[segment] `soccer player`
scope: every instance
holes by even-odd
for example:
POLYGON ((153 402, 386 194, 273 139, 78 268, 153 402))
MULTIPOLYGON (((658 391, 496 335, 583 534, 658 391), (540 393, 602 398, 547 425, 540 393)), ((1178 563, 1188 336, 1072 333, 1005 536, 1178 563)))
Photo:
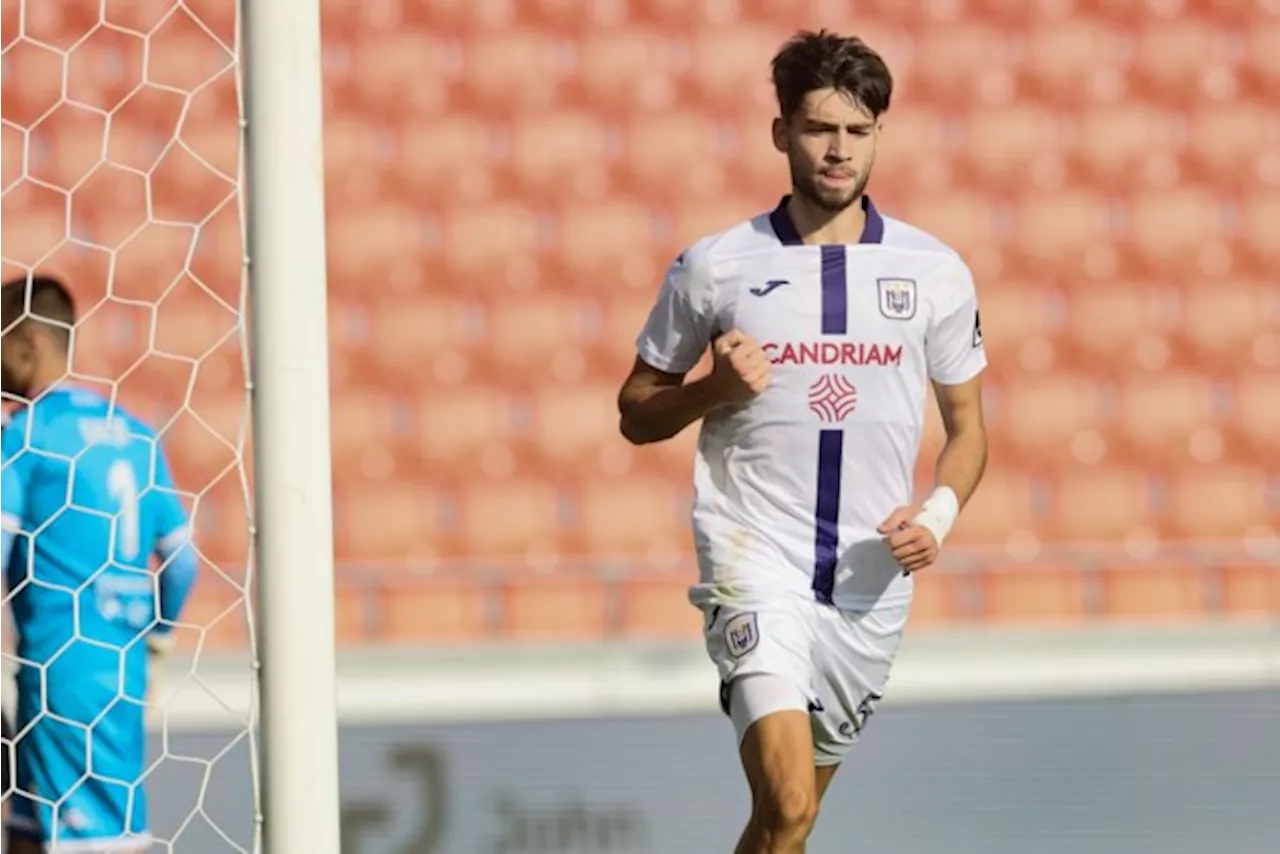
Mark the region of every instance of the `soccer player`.
POLYGON ((981 479, 987 454, 978 377, 986 365, 973 280, 965 263, 939 239, 881 213, 864 193, 892 90, 892 78, 881 57, 859 40, 824 31, 798 33, 772 60, 772 75, 780 113, 772 125, 773 143, 790 164, 791 191, 775 209, 692 244, 672 264, 637 343, 638 357, 619 394, 622 435, 635 444, 663 441, 702 419, 694 476, 693 529, 701 576, 689 597, 704 613, 706 647, 721 676, 721 705, 734 724, 752 797, 752 815, 737 847, 738 854, 803 852, 826 787, 880 700, 906 623, 916 574, 933 564, 953 522, 981 479), (936 463, 936 488, 917 506, 911 499, 929 381, 935 389, 948 440, 936 463), (710 347, 714 361, 709 376, 687 383, 685 377, 710 347))
POLYGON ((99 393, 65 382, 75 315, 72 298, 60 281, 42 276, 5 283, 0 298, 4 328, 2 346, 3 390, 20 408, 3 430, 3 562, 18 642, 18 705, 14 723, 15 774, 9 838, 11 854, 47 852, 137 852, 149 847, 146 798, 141 779, 146 759, 144 717, 148 660, 172 643, 171 630, 194 580, 198 561, 189 540, 187 516, 174 492, 169 467, 152 430, 99 393), (162 566, 157 575, 148 564, 154 554, 162 566))

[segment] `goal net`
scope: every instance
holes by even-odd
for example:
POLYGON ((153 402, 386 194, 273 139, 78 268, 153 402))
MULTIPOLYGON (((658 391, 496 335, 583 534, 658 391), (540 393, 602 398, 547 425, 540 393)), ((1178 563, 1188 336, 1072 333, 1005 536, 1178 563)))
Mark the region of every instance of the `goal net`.
MULTIPOLYGON (((203 852, 254 851, 258 808, 255 707, 251 675, 258 655, 249 617, 253 585, 252 502, 248 448, 250 429, 242 187, 240 55, 236 0, 3 0, 3 271, 5 281, 28 275, 55 275, 73 292, 77 305, 68 381, 95 390, 157 431, 191 520, 200 571, 175 633, 178 643, 148 692, 149 754, 144 778, 155 850, 203 852), (233 697, 218 687, 238 683, 233 697)), ((4 704, 12 721, 15 686, 6 680, 4 704)), ((6 637, 6 676, 18 664, 6 637)), ((26 792, 56 810, 61 806, 38 792, 26 792)), ((129 524, 124 506, 113 528, 129 524)), ((93 723, 82 727, 91 746, 93 723)))

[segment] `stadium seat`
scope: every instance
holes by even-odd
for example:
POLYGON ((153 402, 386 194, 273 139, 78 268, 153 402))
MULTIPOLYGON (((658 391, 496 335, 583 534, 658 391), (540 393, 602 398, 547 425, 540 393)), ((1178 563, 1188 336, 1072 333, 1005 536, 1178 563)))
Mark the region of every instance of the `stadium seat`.
POLYGON ((1209 575, 1203 567, 1191 564, 1144 561, 1140 563, 1120 563, 1106 566, 1100 575, 1100 592, 1101 614, 1106 619, 1123 622, 1190 622, 1204 617, 1208 611, 1209 575))
POLYGON ((3 92, 0 98, 0 112, 6 122, 11 122, 21 128, 30 128, 61 101, 64 54, 46 45, 23 39, 6 46, 4 54, 3 92))
POLYGON ((1263 466, 1276 466, 1280 461, 1280 378, 1273 372, 1242 373, 1235 382, 1235 426, 1240 432, 1255 461, 1263 466))
POLYGON ((1086 374, 1061 373, 1030 376, 1011 381, 1005 386, 1000 409, 999 436, 1007 438, 1018 453, 1018 459, 1025 468, 1049 473, 1100 462, 1107 454, 1105 400, 1101 386, 1086 374))
POLYGON ((629 197, 620 197, 601 202, 572 204, 559 208, 556 231, 556 258, 563 273, 562 289, 594 294, 604 298, 615 296, 624 288, 649 292, 660 282, 666 260, 654 257, 659 222, 652 211, 629 197))
POLYGON ((104 145, 107 135, 107 116, 90 108, 63 101, 28 131, 29 151, 25 176, 43 182, 61 190, 72 191, 104 162, 104 145))
POLYGON ((395 204, 379 205, 369 208, 335 204, 328 206, 327 246, 330 278, 338 289, 347 289, 346 283, 363 283, 388 280, 396 266, 419 252, 421 237, 418 218, 408 207, 395 204))
MULTIPOLYGON (((588 198, 598 198, 610 189, 610 165, 619 153, 617 133, 588 113, 581 111, 558 111, 519 117, 511 132, 512 166, 517 180, 530 197, 564 196, 572 194, 588 198)), ((638 160, 638 153, 634 153, 629 162, 638 160)))
POLYGON ((1206 20, 1189 14, 1170 19, 1147 19, 1137 31, 1134 48, 1133 71, 1146 94, 1179 103, 1189 95, 1208 90, 1208 73, 1224 62, 1229 48, 1225 35, 1206 20))
MULTIPOLYGON (((460 112, 430 117, 406 116, 397 127, 398 142, 396 146, 395 179, 406 183, 416 193, 428 198, 432 195, 477 199, 488 197, 494 188, 493 174, 497 132, 478 115, 460 112)), ((352 152, 354 166, 359 166, 364 155, 362 146, 352 152)), ((331 130, 326 131, 326 154, 329 150, 331 130)))
POLYGON ((584 480, 577 493, 577 515, 580 523, 575 532, 575 541, 581 544, 582 553, 596 555, 605 560, 622 557, 659 561, 689 553, 693 544, 689 526, 689 487, 641 475, 628 478, 596 478, 584 480))
POLYGON ((1135 376, 1121 386, 1119 397, 1119 422, 1131 454, 1154 462, 1177 463, 1190 460, 1213 463, 1223 455, 1222 414, 1225 409, 1224 390, 1220 389, 1208 378, 1200 374, 1165 372, 1154 376, 1135 376))
POLYGON ((1245 34, 1245 66, 1257 92, 1262 93, 1274 92, 1280 84, 1280 23, 1259 16, 1250 22, 1245 34))
POLYGON ((1008 468, 995 467, 986 473, 982 486, 975 494, 957 521, 949 539, 953 542, 974 545, 995 545, 1004 546, 1025 541, 1029 538, 1037 539, 1037 532, 1043 528, 1048 509, 1046 495, 1042 485, 1034 478, 1022 472, 1008 468))
POLYGON ((579 43, 580 64, 576 82, 581 98, 597 113, 603 117, 631 115, 637 106, 647 109, 661 109, 673 103, 678 94, 670 59, 674 53, 672 39, 636 20, 625 27, 589 27, 579 43))
POLYGON ((472 575, 460 573, 442 573, 398 578, 382 586, 378 597, 380 614, 376 626, 376 636, 381 643, 418 645, 422 644, 443 645, 484 641, 489 633, 487 595, 484 583, 472 575))
POLYGON ((1115 237, 1114 212, 1111 204, 1101 193, 1087 188, 1074 188, 1023 196, 1014 215, 1013 236, 1020 260, 1027 270, 1041 276, 1051 275, 1076 276, 1083 273, 1093 276, 1110 274, 1109 258, 1114 253, 1111 244, 1115 237))
MULTIPOLYGON (((726 146, 709 112, 690 109, 657 113, 638 113, 624 130, 624 159, 632 193, 659 202, 684 202, 690 195, 709 196, 721 191, 724 181, 722 153, 726 146)), ((760 131, 768 130, 762 125, 760 131)))
POLYGON ((549 482, 528 478, 498 480, 478 480, 466 486, 461 495, 459 518, 464 553, 472 560, 482 563, 490 561, 538 562, 553 559, 560 551, 563 512, 561 499, 557 491, 549 482))
POLYGON ((699 636, 703 620, 699 611, 688 602, 688 589, 696 580, 696 571, 692 558, 685 567, 671 571, 654 571, 628 574, 619 582, 620 632, 623 637, 634 640, 692 640, 699 636))
POLYGON ((424 462, 424 470, 432 479, 444 480, 451 475, 466 477, 482 472, 492 476, 505 476, 511 474, 515 465, 514 444, 517 440, 517 410, 512 397, 504 390, 490 386, 466 385, 458 388, 443 388, 421 397, 417 404, 417 417, 412 430, 424 462))
POLYGON ((1229 190, 1249 189, 1266 176, 1264 158, 1275 143, 1278 121, 1274 109, 1264 105, 1261 101, 1237 100, 1228 103, 1199 105, 1188 118, 1188 145, 1199 179, 1209 184, 1229 190))
POLYGON ((1134 194, 1128 205, 1129 233, 1134 263, 1155 273, 1184 274, 1190 270, 1202 269, 1206 272, 1215 272, 1214 268, 1205 269, 1204 265, 1217 264, 1207 252, 1227 249, 1222 243, 1225 219, 1221 203, 1207 187, 1183 186, 1175 189, 1160 191, 1142 191, 1134 194))
POLYGON ((1127 100, 1118 102, 1091 105, 1072 117, 1076 127, 1072 158, 1083 177, 1098 186, 1123 188, 1166 185, 1178 178, 1178 115, 1153 103, 1127 100))
POLYGON ((482 341, 484 316, 479 306, 462 297, 422 295, 398 297, 390 296, 372 305, 372 346, 382 370, 390 375, 412 377, 416 382, 453 384, 467 378, 469 365, 482 341))
POLYGON ((1000 376, 1030 372, 1037 374, 1053 366, 1057 359, 1058 341, 1063 322, 1062 301, 1060 295, 1034 281, 1022 281, 1003 278, 998 287, 978 282, 978 295, 983 328, 983 342, 988 355, 990 373, 1000 376))
POLYGON ((732 28, 713 26, 701 27, 689 34, 691 96, 707 108, 721 114, 736 112, 765 111, 774 106, 767 76, 761 73, 782 42, 782 35, 768 28, 752 24, 743 24, 732 28))
MULTIPOLYGON (((915 192, 925 192, 949 186, 953 178, 952 153, 959 143, 959 130, 955 121, 926 103, 915 104, 908 102, 894 105, 884 118, 881 140, 878 147, 871 188, 873 194, 886 193, 894 197, 915 192)), ((761 152, 753 161, 759 164, 752 173, 763 179, 775 178, 783 164, 782 155, 775 151, 766 128, 753 119, 754 135, 759 138, 752 149, 761 152)))
POLYGON ((451 85, 460 78, 458 49, 428 31, 406 28, 399 30, 360 35, 355 39, 350 78, 353 84, 353 107, 358 105, 364 112, 384 116, 403 115, 407 107, 430 114, 438 113, 449 102, 451 85))
POLYGON ((1272 356, 1269 365, 1267 353, 1280 351, 1280 294, 1274 286, 1261 279, 1227 279, 1190 286, 1182 292, 1179 332, 1194 355, 1196 364, 1207 368, 1229 371, 1245 369, 1252 365, 1261 368, 1275 368, 1280 356, 1272 356))
POLYGON ((1280 571, 1273 562, 1259 561, 1247 562, 1226 562, 1220 567, 1219 586, 1220 609, 1223 614, 1233 618, 1274 620, 1275 616, 1280 613, 1280 571))
POLYGON ((973 603, 976 597, 973 581, 973 573, 967 568, 950 569, 943 563, 916 577, 910 609, 909 631, 943 628, 955 628, 972 623, 974 614, 973 603))
MULTIPOLYGON (((988 566, 981 573, 980 611, 984 622, 992 624, 1027 623, 1046 625, 1079 623, 1090 615, 1087 575, 1074 565, 1057 563, 1033 564, 1005 562, 988 566)), ((931 579, 924 579, 916 584, 918 588, 931 579)))
POLYGON ((1273 275, 1280 261, 1280 240, 1276 239, 1275 224, 1280 218, 1280 191, 1260 189, 1253 192, 1245 198, 1241 212, 1241 242, 1255 268, 1264 275, 1273 275))
POLYGON ((339 560, 365 564, 429 564, 437 558, 450 554, 454 531, 449 523, 451 507, 445 496, 430 487, 407 481, 361 480, 353 472, 335 471, 335 529, 336 553, 339 560))
POLYGON ((1121 32, 1111 29, 1105 22, 1093 17, 1079 16, 1068 20, 1046 21, 1038 24, 1028 32, 1023 50, 1025 69, 1032 91, 1051 102, 1074 104, 1095 100, 1114 100, 1125 94, 1124 56, 1127 46, 1121 32))
MULTIPOLYGON (((476 33, 469 39, 463 51, 460 80, 466 102, 499 113, 542 111, 555 103, 559 90, 570 68, 554 35, 549 32, 517 26, 476 33)), ((426 74, 428 80, 439 76, 437 72, 426 74)))
POLYGON ((344 390, 340 400, 332 409, 331 426, 332 457, 334 468, 346 474, 359 476, 373 481, 384 480, 403 470, 412 434, 411 404, 396 394, 374 387, 357 387, 344 390))
POLYGON ((1013 82, 1007 79, 1006 65, 1011 55, 1011 41, 1000 30, 980 20, 964 19, 958 21, 931 23, 915 31, 915 58, 913 74, 918 96, 946 103, 999 99, 1008 91, 1013 82))
POLYGON ((1058 186, 1065 176, 1061 150, 1065 136, 1062 119, 1046 104, 1034 102, 1015 102, 1007 104, 974 108, 965 119, 965 142, 956 165, 959 171, 992 194, 1022 189, 1028 186, 1058 186))
POLYGON ((1130 537, 1150 535, 1155 521, 1152 503, 1151 484, 1143 471, 1124 467, 1082 469, 1063 474, 1057 485, 1054 511, 1048 522, 1047 531, 1061 541, 1089 543, 1118 542, 1130 537))
POLYGON ((1171 536, 1189 540, 1234 543, 1253 538, 1274 538, 1280 529, 1280 514, 1270 494, 1266 471, 1254 467, 1225 465, 1212 467, 1186 467, 1173 472, 1169 488, 1169 509, 1163 523, 1171 536))
POLYGON ((587 306, 583 301, 565 296, 543 294, 538 296, 511 296, 495 300, 488 305, 485 350, 500 375, 509 375, 518 370, 528 371, 526 375, 572 381, 580 378, 585 370, 585 357, 582 352, 589 341, 587 306))
POLYGON ((190 507, 195 546, 200 554, 224 574, 241 577, 250 557, 250 499, 251 482, 245 483, 239 470, 232 470, 221 475, 213 482, 190 481, 177 483, 185 505, 190 507), (184 496, 193 496, 190 501, 184 496))
POLYGON ((598 641, 606 635, 609 610, 608 592, 601 580, 590 574, 561 573, 547 574, 531 571, 509 574, 501 583, 502 605, 501 632, 504 639, 520 642, 538 641, 573 642, 598 641))
POLYGON ((505 281, 509 283, 525 267, 535 263, 545 241, 545 230, 533 210, 510 202, 497 202, 490 204, 469 204, 452 207, 445 214, 443 238, 444 256, 449 266, 448 279, 437 283, 439 287, 455 288, 457 283, 466 283, 468 291, 479 288, 493 288, 505 281))
POLYGON ((537 449, 551 472, 565 465, 577 465, 581 470, 617 474, 630 471, 636 458, 635 450, 619 435, 619 416, 613 401, 617 393, 616 385, 595 384, 583 385, 569 385, 551 384, 538 389, 533 401, 533 434, 537 449))
POLYGON ((921 192, 906 199, 899 205, 888 206, 885 212, 905 220, 938 236, 963 256, 975 270, 975 275, 981 276, 982 269, 979 263, 983 254, 1000 250, 1006 242, 1006 236, 1001 229, 998 207, 990 196, 976 191, 956 189, 948 191, 921 192))
POLYGON ((1066 337, 1079 364, 1105 376, 1133 370, 1156 371, 1166 367, 1174 355, 1170 337, 1176 318, 1176 294, 1143 281, 1130 279, 1112 279, 1103 283, 1091 284, 1083 283, 1070 289, 1066 301, 1066 337))

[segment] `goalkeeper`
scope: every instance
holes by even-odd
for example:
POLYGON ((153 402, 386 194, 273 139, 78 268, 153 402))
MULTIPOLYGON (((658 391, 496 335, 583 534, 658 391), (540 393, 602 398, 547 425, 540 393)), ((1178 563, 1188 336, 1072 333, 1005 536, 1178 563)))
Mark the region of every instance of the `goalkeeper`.
POLYGON ((3 431, 3 569, 11 597, 18 658, 14 785, 9 822, 9 854, 139 852, 149 847, 147 803, 141 779, 146 761, 144 708, 148 660, 171 643, 171 630, 195 578, 197 561, 189 540, 187 516, 173 491, 171 473, 153 431, 95 391, 66 383, 75 306, 66 288, 56 279, 39 277, 4 283, 0 304, 3 315, 2 361, 4 394, 20 406, 3 431), (149 569, 153 554, 161 562, 158 574, 149 569))

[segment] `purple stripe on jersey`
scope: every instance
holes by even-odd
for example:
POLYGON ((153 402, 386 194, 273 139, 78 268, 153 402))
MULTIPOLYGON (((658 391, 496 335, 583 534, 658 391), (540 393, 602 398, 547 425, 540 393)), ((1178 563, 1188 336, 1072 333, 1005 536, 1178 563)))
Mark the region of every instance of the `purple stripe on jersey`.
MULTIPOLYGON (((827 604, 832 602, 839 543, 839 515, 844 431, 836 429, 820 431, 815 514, 815 557, 813 587, 817 600, 827 604)), ((827 335, 845 335, 847 331, 847 252, 843 245, 822 245, 821 250, 821 282, 822 334, 827 335)))
POLYGON ((821 430, 819 440, 816 507, 815 512, 815 561, 812 587, 818 601, 828 605, 832 602, 839 543, 839 513, 841 493, 841 476, 844 432, 840 430, 821 430))
MULTIPOLYGON (((769 216, 770 223, 781 243, 785 245, 802 245, 803 242, 787 210, 791 197, 788 195, 783 197, 769 216)), ((883 218, 869 197, 863 196, 861 202, 865 215, 864 228, 859 240, 860 244, 878 244, 883 242, 885 226, 883 218)))
POLYGON ((821 255, 821 278, 822 334, 827 335, 843 335, 847 333, 847 286, 846 265, 847 255, 844 245, 824 245, 820 247, 821 255))

